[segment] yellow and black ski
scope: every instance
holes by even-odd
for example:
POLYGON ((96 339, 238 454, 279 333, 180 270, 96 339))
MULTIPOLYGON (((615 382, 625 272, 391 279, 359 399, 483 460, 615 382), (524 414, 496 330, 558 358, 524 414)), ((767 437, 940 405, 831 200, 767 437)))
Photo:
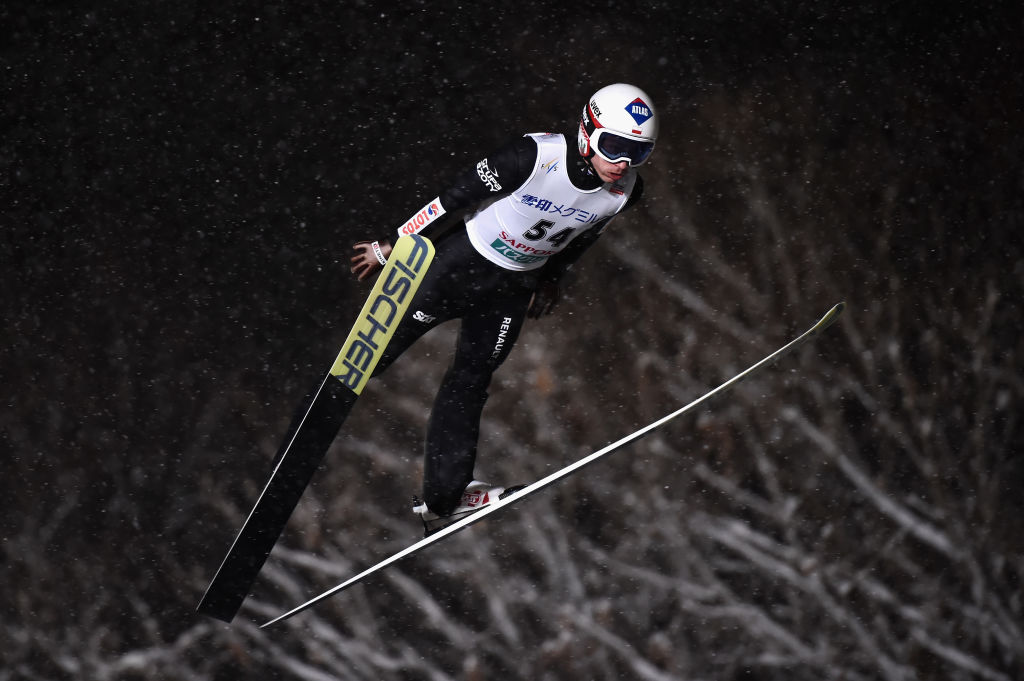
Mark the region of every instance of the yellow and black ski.
POLYGON ((361 393, 402 319, 434 256, 434 248, 430 241, 418 235, 409 235, 399 239, 331 368, 287 442, 283 444, 270 477, 199 604, 198 612, 228 622, 234 618, 293 511, 356 400, 361 393))

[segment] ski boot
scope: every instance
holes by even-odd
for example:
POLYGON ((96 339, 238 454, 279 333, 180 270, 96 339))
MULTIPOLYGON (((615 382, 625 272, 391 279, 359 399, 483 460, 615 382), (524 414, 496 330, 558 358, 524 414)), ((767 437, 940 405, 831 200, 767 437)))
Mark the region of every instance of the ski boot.
POLYGON ((472 481, 463 492, 459 505, 448 515, 440 516, 431 511, 424 502, 417 497, 413 497, 413 512, 419 514, 424 525, 424 537, 428 536, 467 516, 481 509, 522 489, 525 485, 509 487, 494 486, 481 481, 472 481))

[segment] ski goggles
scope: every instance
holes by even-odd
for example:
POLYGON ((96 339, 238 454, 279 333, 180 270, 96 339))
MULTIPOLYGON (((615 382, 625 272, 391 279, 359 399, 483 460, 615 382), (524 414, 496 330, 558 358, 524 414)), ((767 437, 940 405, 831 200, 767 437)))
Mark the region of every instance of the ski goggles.
POLYGON ((612 163, 617 163, 627 159, 630 166, 639 166, 647 160, 654 149, 654 142, 639 140, 622 136, 608 130, 599 128, 591 136, 591 143, 594 150, 605 160, 612 163))

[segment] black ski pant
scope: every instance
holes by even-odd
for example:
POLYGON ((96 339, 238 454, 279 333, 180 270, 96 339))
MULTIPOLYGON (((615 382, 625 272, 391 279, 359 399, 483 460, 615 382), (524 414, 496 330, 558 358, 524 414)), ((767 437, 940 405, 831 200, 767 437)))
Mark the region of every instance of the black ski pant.
MULTIPOLYGON (((437 243, 435 258, 373 374, 380 374, 420 337, 442 322, 461 318, 454 358, 443 379, 432 408, 426 436, 423 496, 429 508, 440 515, 449 514, 458 504, 462 493, 473 477, 481 417, 493 373, 509 355, 525 320, 527 309, 538 280, 536 271, 514 272, 501 268, 479 255, 470 243, 464 229, 437 243)), ((274 460, 274 467, 288 449, 315 397, 332 377, 326 375, 299 406, 274 460)), ((338 400, 338 416, 322 439, 328 440, 344 420, 354 400, 338 400)))
POLYGON ((507 358, 521 330, 537 280, 537 271, 518 272, 506 270, 483 258, 472 246, 465 231, 461 230, 437 243, 435 257, 403 320, 398 327, 374 374, 382 372, 419 338, 437 325, 453 319, 461 319, 454 358, 443 379, 431 410, 426 437, 423 491, 424 501, 433 512, 443 515, 450 513, 458 504, 465 488, 473 479, 481 417, 493 373, 507 358))

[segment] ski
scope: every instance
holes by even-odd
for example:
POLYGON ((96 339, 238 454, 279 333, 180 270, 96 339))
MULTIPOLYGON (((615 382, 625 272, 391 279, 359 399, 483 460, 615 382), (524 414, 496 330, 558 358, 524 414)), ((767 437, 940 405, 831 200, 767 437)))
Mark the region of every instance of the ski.
POLYGON ((198 612, 226 622, 233 619, 314 474, 400 323, 433 258, 434 248, 430 241, 418 235, 409 235, 398 240, 335 360, 294 430, 282 445, 269 479, 197 607, 198 612))
POLYGON ((729 390, 740 382, 779 360, 819 334, 834 323, 846 305, 841 302, 832 307, 820 320, 804 333, 761 360, 685 406, 607 446, 561 469, 505 498, 467 516, 396 553, 351 578, 289 611, 263 624, 261 629, 286 620, 331 596, 351 587, 393 564, 445 539, 450 536, 514 504, 656 430, 670 421, 694 409, 712 398, 729 390))

